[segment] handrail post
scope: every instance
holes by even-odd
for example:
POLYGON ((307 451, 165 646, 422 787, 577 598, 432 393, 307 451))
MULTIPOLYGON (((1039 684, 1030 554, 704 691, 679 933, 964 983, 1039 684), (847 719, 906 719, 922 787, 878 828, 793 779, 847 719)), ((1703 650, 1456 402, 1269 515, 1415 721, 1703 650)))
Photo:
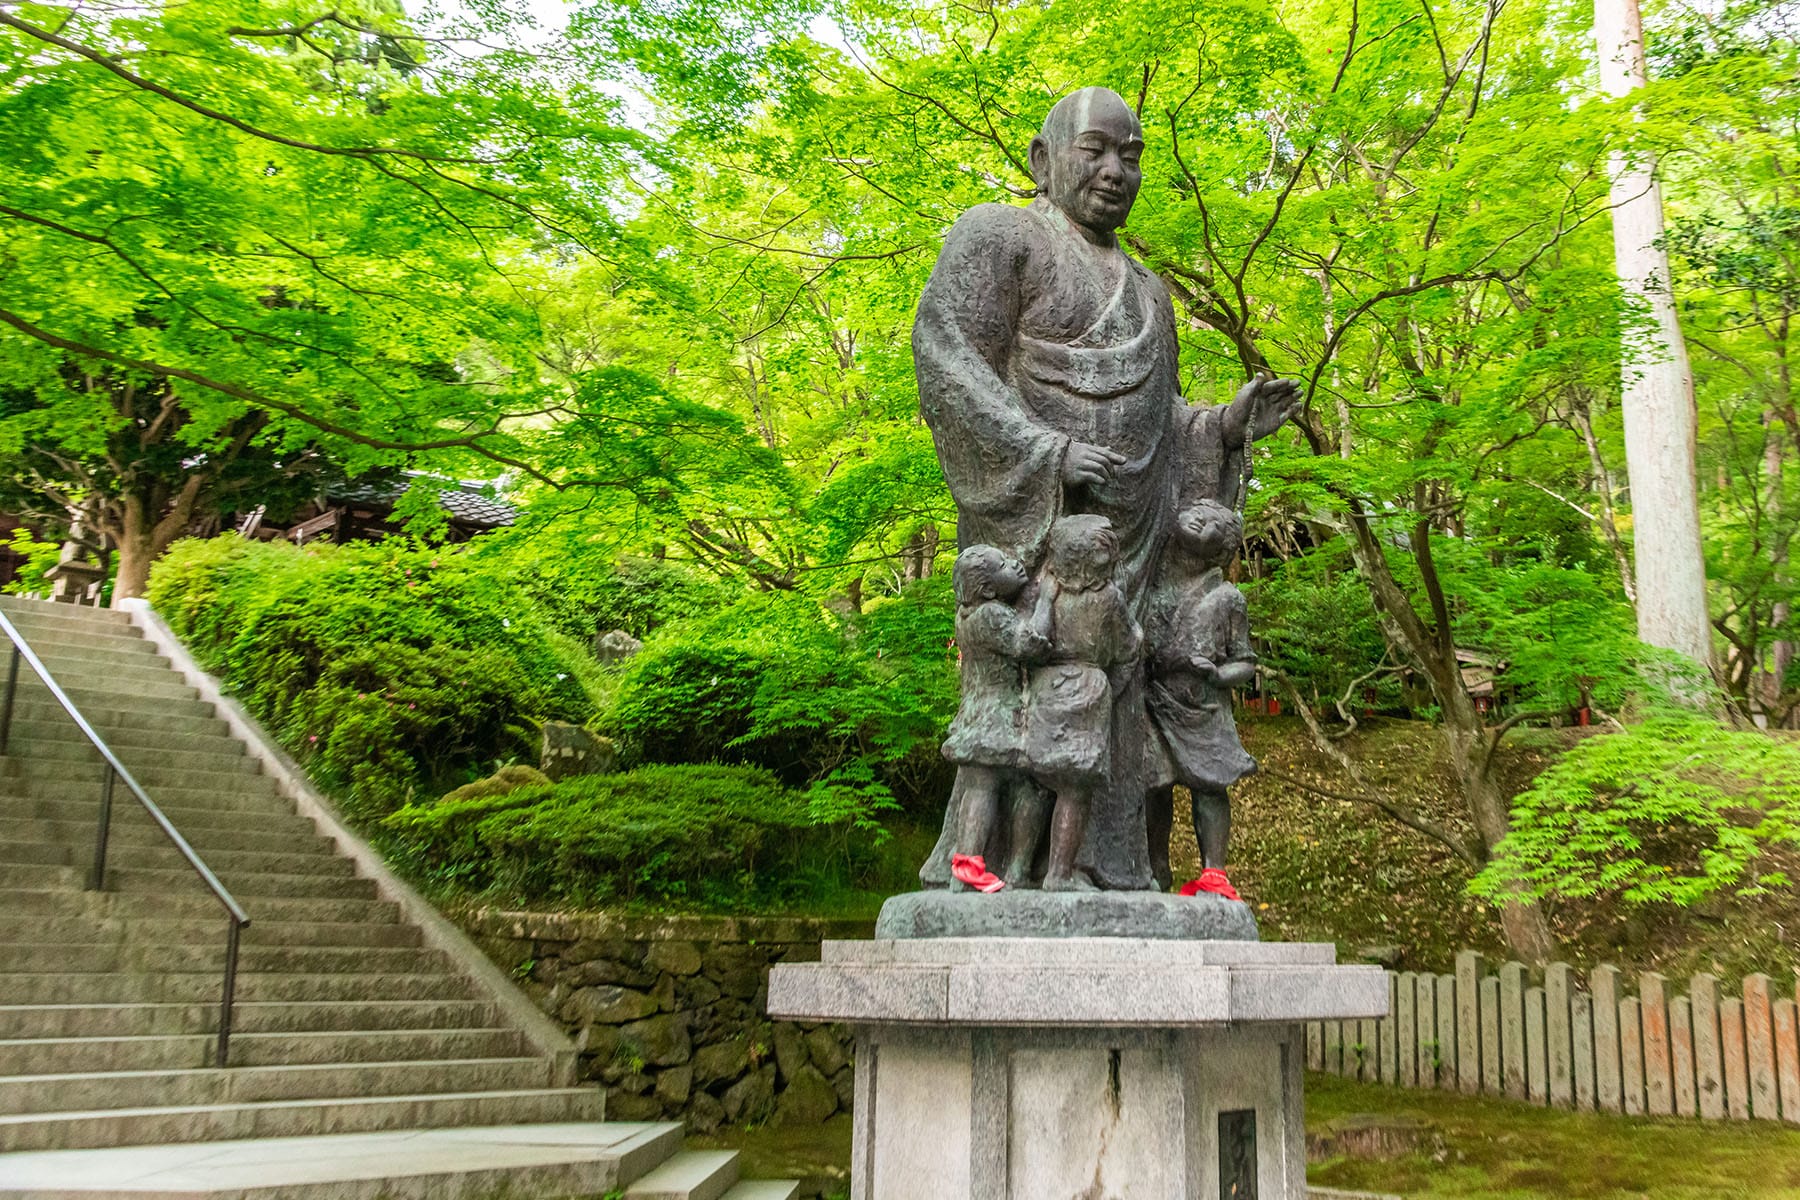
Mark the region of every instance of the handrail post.
POLYGON ((223 1068, 229 1065, 229 1042, 232 1030, 234 997, 238 963, 241 927, 234 916, 229 921, 226 956, 218 1030, 216 1057, 216 1067, 223 1068))
POLYGON ((93 863, 88 882, 88 890, 104 890, 104 883, 114 785, 116 774, 110 763, 105 770, 93 863))
POLYGON ((15 644, 12 649, 5 693, 3 710, 0 710, 0 755, 7 754, 10 738, 10 728, 14 712, 17 686, 22 655, 19 647, 15 644))

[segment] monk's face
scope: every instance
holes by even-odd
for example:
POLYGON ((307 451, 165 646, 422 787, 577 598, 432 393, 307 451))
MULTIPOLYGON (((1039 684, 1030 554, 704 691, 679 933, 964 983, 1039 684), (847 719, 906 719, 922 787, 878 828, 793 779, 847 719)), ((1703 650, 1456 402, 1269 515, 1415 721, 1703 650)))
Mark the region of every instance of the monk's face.
POLYGON ((1137 118, 1114 93, 1100 89, 1089 89, 1065 99, 1030 146, 1030 161, 1041 192, 1073 220, 1098 234, 1110 234, 1125 222, 1141 184, 1142 132, 1137 118))

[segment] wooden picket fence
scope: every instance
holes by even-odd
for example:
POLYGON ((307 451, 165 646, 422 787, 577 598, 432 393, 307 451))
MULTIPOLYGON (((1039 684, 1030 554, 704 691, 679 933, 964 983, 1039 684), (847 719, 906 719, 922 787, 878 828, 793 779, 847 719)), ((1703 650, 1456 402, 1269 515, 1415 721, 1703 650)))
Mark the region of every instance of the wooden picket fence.
POLYGON ((1454 974, 1390 972, 1390 1016, 1380 1020, 1312 1022, 1306 1027, 1309 1068, 1367 1081, 1498 1096, 1580 1110, 1738 1120, 1761 1119, 1800 1123, 1800 1031, 1795 998, 1776 998, 1767 974, 1745 976, 1738 997, 1721 997, 1715 977, 1695 974, 1685 995, 1670 996, 1669 980, 1650 971, 1639 975, 1636 995, 1623 995, 1621 972, 1603 965, 1583 977, 1566 963, 1550 964, 1538 981, 1524 964, 1509 961, 1490 974, 1479 953, 1459 953, 1454 974))

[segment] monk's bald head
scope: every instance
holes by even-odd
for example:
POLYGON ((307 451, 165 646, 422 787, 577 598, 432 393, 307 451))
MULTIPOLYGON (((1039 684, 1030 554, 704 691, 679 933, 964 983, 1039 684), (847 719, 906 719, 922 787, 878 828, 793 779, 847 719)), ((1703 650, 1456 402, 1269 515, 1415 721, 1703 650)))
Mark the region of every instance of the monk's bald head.
POLYGON ((1142 128, 1136 116, 1119 95, 1107 88, 1089 87, 1067 95, 1052 108, 1030 148, 1030 163, 1040 194, 1048 198, 1074 222, 1096 236, 1110 236, 1126 219, 1141 183, 1142 128))
POLYGON ((1038 137, 1054 146, 1066 145, 1083 130, 1089 128, 1096 118, 1123 122, 1142 134, 1137 118, 1122 97, 1110 89, 1096 86, 1080 89, 1063 97, 1055 104, 1047 115, 1038 137))

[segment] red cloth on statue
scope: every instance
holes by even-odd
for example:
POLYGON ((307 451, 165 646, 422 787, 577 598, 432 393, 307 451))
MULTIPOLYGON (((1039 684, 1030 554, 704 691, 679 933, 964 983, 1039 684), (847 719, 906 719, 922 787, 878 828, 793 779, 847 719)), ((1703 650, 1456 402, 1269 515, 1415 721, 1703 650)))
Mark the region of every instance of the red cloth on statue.
POLYGON ((1217 868, 1208 868, 1203 870, 1199 877, 1184 884, 1179 890, 1179 895, 1191 897, 1203 892, 1220 896, 1226 900, 1241 901, 1240 895, 1230 883, 1224 871, 1217 868))
POLYGON ((997 892, 1006 886, 1004 881, 987 869, 983 856, 959 855, 952 856, 952 875, 959 881, 983 893, 997 892))

